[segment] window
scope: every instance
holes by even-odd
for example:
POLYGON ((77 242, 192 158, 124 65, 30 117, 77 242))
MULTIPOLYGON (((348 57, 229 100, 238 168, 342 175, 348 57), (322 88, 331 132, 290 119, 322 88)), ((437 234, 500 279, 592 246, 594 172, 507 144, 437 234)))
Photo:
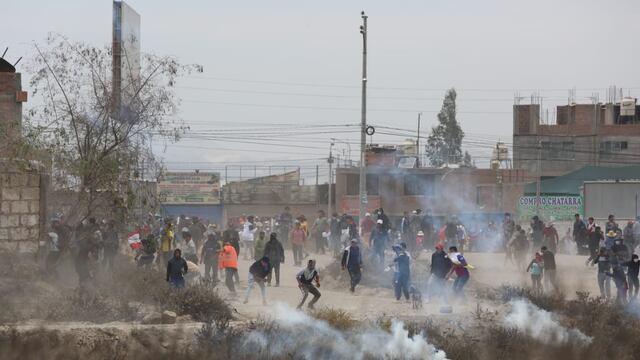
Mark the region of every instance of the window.
MULTIPOLYGON (((347 195, 359 195, 359 174, 347 174, 347 195)), ((366 177, 366 186, 368 195, 379 195, 379 179, 378 175, 374 175, 368 174, 366 177)))
POLYGON ((600 143, 600 155, 605 158, 611 158, 617 153, 625 151, 628 149, 628 141, 605 141, 600 143))
POLYGON ((359 175, 355 174, 347 174, 346 177, 346 181, 347 187, 346 191, 347 195, 359 195, 359 175))
POLYGON ((541 142, 542 152, 541 156, 543 160, 547 159, 554 160, 573 160, 575 157, 574 142, 564 141, 566 142, 556 142, 545 141, 541 142))
POLYGON ((434 189, 435 179, 435 175, 424 175, 413 174, 409 175, 406 175, 404 179, 404 195, 421 196, 433 196, 435 193, 434 189))
POLYGON ((368 174, 366 177, 366 183, 367 194, 370 195, 379 195, 379 179, 378 175, 372 175, 368 174))

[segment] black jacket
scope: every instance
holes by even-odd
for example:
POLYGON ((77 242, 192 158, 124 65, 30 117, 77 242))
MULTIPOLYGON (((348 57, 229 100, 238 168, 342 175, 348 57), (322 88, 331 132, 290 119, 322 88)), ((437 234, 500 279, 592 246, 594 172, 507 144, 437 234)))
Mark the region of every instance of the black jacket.
POLYGON ((447 274, 452 266, 452 262, 448 256, 445 252, 439 252, 437 251, 432 254, 431 263, 431 274, 439 278, 444 278, 447 274))
POLYGON ((259 260, 253 263, 250 268, 249 271, 254 277, 255 278, 262 279, 266 279, 267 275, 271 272, 271 265, 269 259, 270 258, 264 257, 259 260), (266 259, 267 265, 263 267, 262 261, 266 259))
POLYGON ((239 234, 237 230, 233 229, 228 229, 223 232, 223 243, 230 242, 230 243, 235 249, 237 254, 239 255, 240 253, 240 243, 239 234))
POLYGON ((360 268, 362 264, 362 260, 360 251, 359 247, 348 246, 344 251, 341 261, 341 265, 349 269, 360 268))
POLYGON ((271 263, 272 264, 285 263, 285 255, 283 247, 281 243, 276 239, 270 239, 266 244, 264 250, 264 256, 268 257, 271 263))
POLYGON ((166 279, 168 281, 171 279, 182 279, 183 275, 187 273, 188 269, 187 263, 185 259, 181 257, 177 259, 174 255, 168 262, 167 268, 166 279))

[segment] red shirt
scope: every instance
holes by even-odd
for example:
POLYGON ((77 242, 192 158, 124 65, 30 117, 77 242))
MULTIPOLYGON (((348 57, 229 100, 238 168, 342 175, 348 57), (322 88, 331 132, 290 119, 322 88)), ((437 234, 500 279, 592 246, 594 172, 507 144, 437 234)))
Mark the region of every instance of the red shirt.
POLYGON ((362 221, 361 226, 363 230, 364 233, 371 233, 375 225, 375 222, 369 217, 370 218, 366 218, 362 221))

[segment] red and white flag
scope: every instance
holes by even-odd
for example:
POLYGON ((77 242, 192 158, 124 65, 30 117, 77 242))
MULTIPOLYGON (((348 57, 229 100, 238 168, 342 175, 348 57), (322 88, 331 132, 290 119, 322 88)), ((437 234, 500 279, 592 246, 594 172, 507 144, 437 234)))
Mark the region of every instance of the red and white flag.
POLYGON ((141 238, 140 237, 140 233, 137 231, 131 232, 133 233, 128 234, 128 243, 130 247, 134 250, 136 250, 142 248, 141 238))

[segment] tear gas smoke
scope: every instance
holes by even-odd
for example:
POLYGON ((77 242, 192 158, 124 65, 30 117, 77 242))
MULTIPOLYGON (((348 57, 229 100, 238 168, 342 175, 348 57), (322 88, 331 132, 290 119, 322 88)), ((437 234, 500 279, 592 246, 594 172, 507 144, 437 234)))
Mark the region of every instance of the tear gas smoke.
POLYGON ((568 329, 561 325, 554 317, 552 313, 541 309, 526 300, 519 299, 510 301, 511 310, 504 320, 504 326, 510 328, 514 328, 535 339, 547 344, 556 345, 571 343, 579 345, 586 345, 591 344, 592 338, 586 335, 579 330, 575 329, 568 329))
POLYGON ((408 331, 404 329, 401 322, 393 321, 390 334, 378 328, 368 329, 358 329, 358 331, 340 331, 333 328, 326 322, 312 318, 304 313, 278 303, 274 320, 275 327, 271 329, 253 331, 245 337, 242 348, 244 353, 269 358, 289 354, 292 358, 317 359, 363 359, 368 358, 391 359, 415 359, 446 360, 446 354, 425 341, 423 336, 408 337, 408 331))

